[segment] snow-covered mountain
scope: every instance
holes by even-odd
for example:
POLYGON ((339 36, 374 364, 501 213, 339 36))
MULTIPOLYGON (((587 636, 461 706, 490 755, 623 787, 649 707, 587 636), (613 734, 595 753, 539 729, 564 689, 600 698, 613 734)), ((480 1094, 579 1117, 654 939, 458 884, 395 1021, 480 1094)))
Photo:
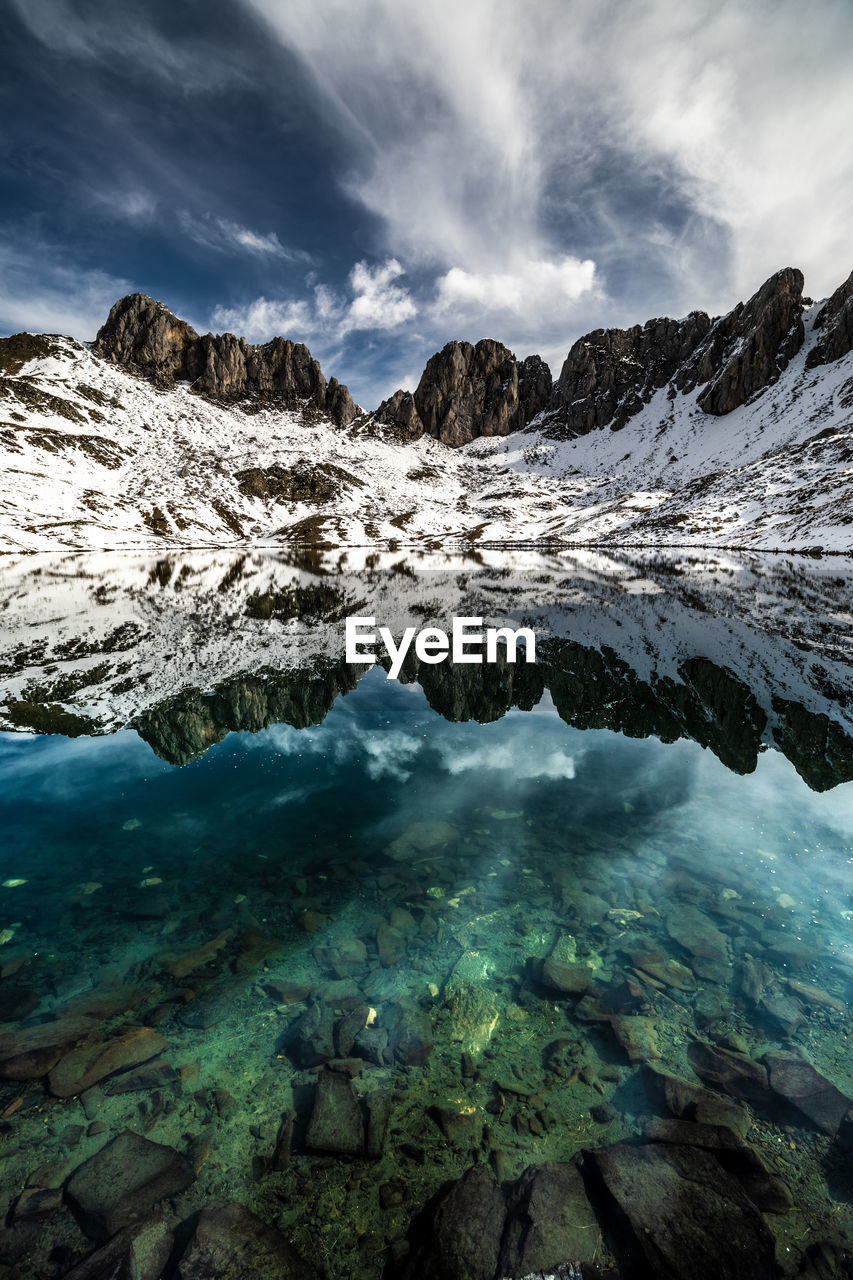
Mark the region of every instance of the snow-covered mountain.
POLYGON ((528 543, 853 550, 853 275, 822 305, 803 301, 801 273, 788 269, 771 278, 752 299, 718 320, 694 312, 683 321, 652 321, 629 330, 596 331, 575 343, 556 382, 537 356, 520 361, 498 343, 451 343, 431 360, 415 393, 399 392, 372 414, 357 409, 344 386, 325 378, 305 348, 279 339, 257 348, 229 335, 200 337, 163 306, 137 294, 118 302, 93 346, 66 337, 21 335, 0 341, 0 550, 249 546, 417 546, 528 543))

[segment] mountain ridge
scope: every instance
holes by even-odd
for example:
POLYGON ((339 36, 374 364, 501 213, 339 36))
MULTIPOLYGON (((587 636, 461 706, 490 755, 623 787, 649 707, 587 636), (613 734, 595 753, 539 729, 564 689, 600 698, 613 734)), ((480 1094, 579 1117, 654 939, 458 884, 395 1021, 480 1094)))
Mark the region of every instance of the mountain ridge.
POLYGON ((803 299, 802 273, 786 267, 723 318, 693 312, 681 320, 655 319, 629 329, 594 330, 572 345, 557 380, 537 355, 520 360, 496 340, 449 343, 431 358, 415 392, 399 391, 371 414, 356 407, 346 387, 325 375, 306 347, 279 337, 257 347, 229 334, 200 336, 162 304, 137 293, 118 300, 91 347, 61 336, 17 335, 0 340, 0 547, 6 550, 139 548, 157 545, 414 545, 518 543, 741 547, 849 552, 853 543, 853 274, 822 304, 803 299))

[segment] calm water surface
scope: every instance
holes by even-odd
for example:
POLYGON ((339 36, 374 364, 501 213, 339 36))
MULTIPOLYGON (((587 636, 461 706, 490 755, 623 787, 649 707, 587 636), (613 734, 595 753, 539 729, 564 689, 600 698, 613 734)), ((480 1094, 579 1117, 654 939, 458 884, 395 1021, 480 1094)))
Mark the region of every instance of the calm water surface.
POLYGON ((0 1180, 9 1207, 27 1187, 60 1192, 41 1218, 13 1210, 1 1244, 10 1275, 62 1276, 105 1239, 73 1192, 75 1171, 125 1130, 176 1150, 193 1173, 160 1207, 175 1229, 217 1199, 240 1200, 330 1278, 427 1273, 412 1224, 434 1195, 482 1161, 507 1192, 529 1166, 578 1161, 598 1218, 593 1248, 536 1265, 576 1262, 652 1275, 648 1255, 602 1186, 591 1151, 694 1142, 660 1126, 680 1118, 708 1148, 707 1123, 734 1126, 763 1171, 759 1190, 720 1156, 723 1173, 772 1235, 779 1274, 796 1274, 808 1247, 827 1240, 840 1258, 853 1223, 846 1110, 853 1093, 850 1000, 853 966, 853 761, 848 727, 850 579, 836 567, 738 565, 690 574, 684 566, 454 563, 435 568, 217 567, 173 568, 53 563, 6 568, 2 658, 7 732, 0 734, 0 1130, 0 1180), (405 684, 342 663, 342 616, 365 603, 411 625, 471 612, 537 625, 536 667, 407 669, 405 684), (677 1104, 667 1076, 711 1091, 677 1104), (804 1060, 813 1074, 792 1083, 792 1062, 804 1060))

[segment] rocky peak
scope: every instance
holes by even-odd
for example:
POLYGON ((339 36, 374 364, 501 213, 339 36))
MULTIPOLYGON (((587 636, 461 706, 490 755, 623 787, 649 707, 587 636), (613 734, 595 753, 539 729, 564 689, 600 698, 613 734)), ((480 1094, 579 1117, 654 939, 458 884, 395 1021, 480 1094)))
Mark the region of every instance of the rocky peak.
POLYGON ((135 293, 119 299, 113 306, 105 323, 98 332, 94 347, 96 353, 111 361, 154 376, 166 382, 187 377, 187 353, 200 341, 199 336, 189 324, 178 319, 166 305, 140 293, 135 293))
POLYGON ((744 404, 760 391, 775 382, 802 345, 805 334, 803 322, 803 275, 797 268, 784 268, 768 279, 748 302, 739 304, 728 314, 715 321, 707 336, 675 381, 678 389, 685 392, 706 383, 698 398, 699 407, 709 414, 723 415, 744 404))
POLYGON ((191 326, 177 318, 164 304, 141 294, 134 294, 118 300, 97 336, 94 349, 99 356, 153 379, 159 385, 168 386, 180 379, 190 380, 193 390, 218 400, 261 399, 294 407, 309 401, 340 425, 346 425, 356 417, 356 408, 347 388, 333 379, 327 382, 319 365, 305 345, 279 337, 261 345, 252 345, 230 333, 198 335, 191 326))
POLYGON ((376 420, 393 426, 407 438, 416 438, 425 432, 452 446, 464 444, 480 436, 503 436, 525 425, 548 403, 551 393, 551 371, 539 356, 531 356, 520 363, 502 343, 484 338, 475 345, 454 340, 430 358, 414 393, 399 391, 380 405, 374 416, 376 420))
POLYGON ((820 310, 815 320, 815 329, 819 334, 818 341, 809 353, 805 367, 810 368, 839 359, 853 349, 853 271, 850 276, 839 286, 820 310))
POLYGON ((419 439, 423 434, 424 428, 416 407, 414 397, 411 392, 400 389, 381 403, 374 414, 375 421, 392 427, 404 439, 419 439))
POLYGON ((683 320, 655 319, 628 329, 600 329, 583 336, 571 347, 555 387, 550 421, 562 435, 577 436, 606 425, 617 430, 649 402, 656 391, 670 383, 673 391, 690 392, 700 388, 697 403, 706 414, 723 415, 745 403, 776 380, 804 342, 802 275, 797 269, 785 268, 769 278, 748 302, 738 304, 730 313, 713 321, 703 312, 693 312, 683 320))
POLYGON ((566 428, 569 435, 579 435, 606 425, 618 430, 650 400, 655 391, 668 383, 678 369, 709 331, 712 322, 704 312, 694 312, 683 320, 653 319, 628 329, 599 329, 583 336, 570 349, 555 387, 552 407, 555 411, 554 419, 566 428))

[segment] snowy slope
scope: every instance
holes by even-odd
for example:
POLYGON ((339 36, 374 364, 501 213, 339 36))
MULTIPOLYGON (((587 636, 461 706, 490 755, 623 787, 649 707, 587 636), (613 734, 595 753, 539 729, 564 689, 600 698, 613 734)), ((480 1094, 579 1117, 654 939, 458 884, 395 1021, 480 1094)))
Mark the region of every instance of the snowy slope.
POLYGON ((363 420, 343 429, 312 412, 247 411, 210 403, 183 386, 163 391, 94 355, 87 347, 68 338, 51 339, 51 352, 0 378, 0 550, 103 549, 308 545, 432 547, 476 543, 587 544, 853 550, 853 355, 806 371, 817 305, 806 314, 807 342, 779 379, 751 403, 719 418, 698 410, 695 392, 670 399, 665 388, 620 432, 604 428, 572 440, 556 440, 535 427, 503 438, 482 438, 455 451, 429 437, 403 444, 363 420), (332 495, 308 502, 254 495, 239 474, 272 466, 319 478, 332 495))

